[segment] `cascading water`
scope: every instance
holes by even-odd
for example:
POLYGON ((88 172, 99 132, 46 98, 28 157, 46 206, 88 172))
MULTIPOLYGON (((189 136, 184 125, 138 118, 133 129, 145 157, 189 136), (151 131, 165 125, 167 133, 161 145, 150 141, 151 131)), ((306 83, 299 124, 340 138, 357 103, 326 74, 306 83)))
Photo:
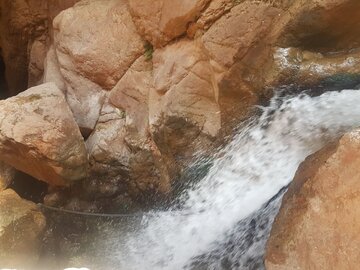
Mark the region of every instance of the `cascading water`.
MULTIPOLYGON (((340 92, 329 92, 317 97, 311 97, 303 94, 293 97, 274 97, 268 107, 262 109, 262 115, 244 128, 241 128, 230 144, 218 154, 206 176, 184 192, 180 199, 181 204, 166 211, 149 213, 142 217, 137 216, 115 222, 116 226, 96 222, 96 230, 100 232, 100 237, 89 236, 85 242, 90 251, 86 251, 85 258, 76 258, 65 266, 86 266, 91 269, 158 270, 178 270, 182 269, 207 270, 235 269, 246 270, 257 270, 264 269, 263 260, 265 246, 275 216, 278 211, 283 193, 293 177, 300 163, 309 155, 347 131, 360 126, 360 90, 344 90, 340 92)), ((76 240, 75 250, 79 248, 76 240)))
POLYGON ((303 94, 298 96, 283 99, 275 97, 259 119, 240 131, 229 145, 219 155, 206 177, 194 186, 183 195, 183 205, 181 210, 174 209, 164 212, 151 214, 142 221, 142 228, 127 235, 125 242, 116 244, 116 255, 118 268, 127 270, 152 269, 263 269, 262 259, 264 248, 274 217, 278 210, 281 195, 270 201, 282 189, 290 183, 300 163, 309 155, 348 130, 360 125, 360 91, 352 90, 344 90, 340 92, 329 92, 313 98, 303 94))

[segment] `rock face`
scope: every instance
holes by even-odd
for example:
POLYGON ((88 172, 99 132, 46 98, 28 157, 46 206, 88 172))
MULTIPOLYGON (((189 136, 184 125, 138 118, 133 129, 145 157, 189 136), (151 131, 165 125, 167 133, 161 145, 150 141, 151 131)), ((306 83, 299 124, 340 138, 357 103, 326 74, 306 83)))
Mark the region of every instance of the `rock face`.
POLYGON ((289 189, 284 198, 280 212, 275 221, 267 247, 266 262, 266 269, 270 270, 307 269, 356 269, 360 258, 360 250, 359 246, 360 238, 358 233, 360 229, 360 199, 358 195, 360 191, 360 130, 356 130, 345 135, 336 143, 330 145, 308 158, 300 167, 289 189))
POLYGON ((15 170, 10 166, 0 161, 0 191, 1 191, 5 189, 10 185, 14 178, 15 174, 15 170))
POLYGON ((28 85, 33 86, 41 79, 44 59, 46 55, 47 44, 51 41, 52 25, 52 19, 62 10, 71 6, 80 0, 66 0, 62 1, 56 0, 31 0, 27 1, 19 0, 0 0, 0 7, 1 12, 0 21, 0 55, 3 59, 6 66, 6 79, 9 90, 9 94, 14 95, 28 88, 28 85))
POLYGON ((210 60, 199 42, 187 41, 183 40, 173 45, 168 46, 164 49, 156 51, 153 58, 153 65, 154 83, 155 91, 151 91, 150 112, 150 121, 152 125, 158 124, 159 120, 165 122, 170 118, 174 118, 178 117, 194 123, 206 134, 216 136, 221 126, 220 111, 217 100, 218 96, 218 87, 216 83, 215 73, 211 65, 210 60))
POLYGON ((31 267, 36 263, 39 256, 41 238, 46 225, 46 220, 42 213, 39 211, 34 203, 21 199, 13 190, 9 189, 0 192, 0 268, 31 267), (17 232, 15 236, 14 232, 17 232))
POLYGON ((56 17, 53 24, 54 28, 54 40, 55 50, 61 73, 65 82, 67 99, 80 127, 91 131, 95 126, 104 98, 104 90, 109 90, 115 86, 118 81, 135 60, 143 53, 144 43, 136 31, 125 1, 110 0, 102 1, 83 1, 74 7, 66 10, 56 17))
POLYGON ((129 3, 131 13, 140 34, 143 36, 156 47, 160 47, 165 45, 173 39, 185 33, 189 24, 199 17, 201 12, 211 0, 175 0, 170 2, 165 0, 154 1, 150 0, 130 0, 129 3))
POLYGON ((54 84, 51 83, 32 88, 16 96, 0 102, 0 159, 4 162, 36 178, 54 185, 67 185, 74 181, 79 180, 85 177, 87 173, 87 155, 83 139, 62 93, 54 84))

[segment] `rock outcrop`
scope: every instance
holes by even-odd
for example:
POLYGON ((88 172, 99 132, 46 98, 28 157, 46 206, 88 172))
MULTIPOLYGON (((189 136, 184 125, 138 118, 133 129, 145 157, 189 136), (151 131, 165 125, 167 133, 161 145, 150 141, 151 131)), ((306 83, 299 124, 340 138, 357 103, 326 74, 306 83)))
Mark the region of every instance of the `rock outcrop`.
POLYGON ((358 195, 360 191, 360 130, 356 130, 345 135, 336 143, 331 144, 308 158, 300 167, 283 200, 282 206, 273 226, 267 247, 266 262, 266 269, 270 270, 307 269, 341 269, 348 270, 357 268, 360 256, 360 237, 358 233, 360 229, 360 199, 358 195))
POLYGON ((75 181, 86 177, 87 173, 87 154, 83 139, 70 111, 63 94, 53 83, 47 83, 27 90, 16 96, 0 102, 0 160, 38 179, 54 185, 67 185, 75 181))
POLYGON ((44 215, 39 211, 34 203, 21 199, 11 188, 0 192, 0 268, 11 268, 34 267, 39 257, 41 240, 45 229, 46 223, 44 215))

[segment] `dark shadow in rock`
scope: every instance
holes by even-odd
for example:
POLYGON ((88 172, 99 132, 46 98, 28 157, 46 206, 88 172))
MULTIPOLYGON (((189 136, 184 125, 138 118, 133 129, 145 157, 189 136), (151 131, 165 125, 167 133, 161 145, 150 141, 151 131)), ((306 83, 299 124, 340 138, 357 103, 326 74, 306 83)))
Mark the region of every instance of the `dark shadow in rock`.
POLYGON ((5 75, 5 65, 3 59, 1 55, 1 50, 0 52, 0 99, 3 99, 7 98, 8 94, 8 89, 6 80, 5 75))
POLYGON ((32 202, 38 203, 42 203, 44 197, 47 193, 48 189, 48 184, 47 184, 36 179, 31 176, 19 171, 17 171, 15 175, 14 181, 12 183, 9 188, 13 189, 14 190, 18 193, 18 195, 27 200, 34 201, 32 202))

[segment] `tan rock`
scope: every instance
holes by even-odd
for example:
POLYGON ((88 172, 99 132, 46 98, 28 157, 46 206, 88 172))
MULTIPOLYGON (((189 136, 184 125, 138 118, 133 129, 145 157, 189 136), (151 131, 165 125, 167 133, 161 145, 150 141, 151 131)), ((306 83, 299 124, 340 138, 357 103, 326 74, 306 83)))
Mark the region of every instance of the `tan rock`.
POLYGON ((240 58, 244 56, 250 48, 256 44, 269 30, 275 17, 279 15, 280 10, 271 6, 266 3, 251 3, 246 1, 232 8, 230 12, 216 21, 204 35, 202 39, 206 48, 214 59, 223 66, 230 67, 232 66, 236 57, 240 58))
POLYGON ((0 191, 1 191, 5 189, 10 185, 14 178, 15 174, 15 170, 10 166, 0 161, 0 191))
POLYGON ((30 53, 29 56, 28 77, 28 87, 32 87, 41 84, 44 70, 44 60, 46 57, 47 52, 46 39, 46 35, 43 35, 43 36, 34 41, 31 47, 30 53))
POLYGON ((183 40, 160 50, 156 50, 153 57, 154 71, 154 86, 156 91, 151 91, 150 96, 150 124, 155 127, 161 121, 166 122, 166 118, 181 118, 187 121, 194 123, 202 132, 211 136, 216 136, 221 126, 219 108, 217 101, 218 95, 218 87, 216 81, 216 75, 208 57, 204 51, 200 42, 196 41, 191 41, 183 40))
POLYGON ((65 95, 66 91, 66 85, 63 77, 60 71, 60 66, 59 66, 54 46, 50 46, 49 51, 48 49, 47 55, 45 59, 44 66, 43 83, 46 83, 53 82, 65 95))
POLYGON ((46 224, 45 216, 39 211, 34 203, 21 199, 13 190, 8 189, 0 192, 0 268, 20 268, 24 267, 31 268, 35 265, 39 257, 41 240, 46 224))
POLYGON ((113 106, 106 101, 102 108, 99 119, 94 130, 86 142, 90 161, 90 178, 87 184, 90 193, 97 193, 105 195, 113 195, 125 189, 126 181, 128 178, 128 169, 131 152, 125 141, 126 130, 125 129, 125 112, 113 106))
POLYGON ((131 128, 135 131, 144 135, 148 132, 149 118, 148 101, 149 103, 149 92, 154 90, 153 86, 152 67, 152 62, 146 60, 144 56, 142 56, 134 62, 134 63, 114 88, 110 92, 109 100, 114 106, 119 108, 126 112, 126 124, 127 128, 131 128))
POLYGON ((93 1, 82 1, 75 6, 63 12, 56 17, 53 22, 55 46, 61 68, 75 73, 88 79, 103 88, 109 90, 114 86, 123 75, 132 63, 143 53, 143 42, 141 38, 137 33, 128 10, 125 1, 111 0, 97 0, 93 1))
MULTIPOLYGON (((86 142, 90 157, 91 170, 90 177, 86 184, 88 194, 95 194, 99 197, 113 196, 128 193, 132 196, 134 200, 143 202, 149 199, 145 194, 162 193, 162 194, 170 192, 170 179, 165 171, 160 174, 159 170, 164 170, 164 165, 156 162, 162 157, 157 151, 156 146, 148 135, 138 130, 133 121, 128 119, 128 117, 124 111, 115 107, 106 100, 103 106, 99 120, 94 131, 86 142)), ((128 76, 130 82, 132 76, 137 77, 138 72, 146 72, 139 67, 140 63, 134 65, 140 69, 133 68, 128 76)), ((140 89, 132 88, 135 92, 140 89)), ((120 96, 114 95, 114 98, 120 96)))
POLYGON ((42 85, 32 88, 16 96, 0 102, 0 131, 0 159, 17 169, 26 173, 38 179, 49 183, 53 185, 67 185, 86 176, 87 170, 87 155, 84 142, 70 110, 65 100, 63 93, 52 83, 42 85))
POLYGON ((143 0, 130 0, 129 3, 131 13, 140 34, 153 44, 155 47, 159 47, 163 46, 173 39, 185 33, 190 22, 195 21, 202 11, 211 0, 177 0, 169 1, 163 0, 159 1, 143 0))
POLYGON ((232 7, 236 4, 236 1, 232 0, 212 0, 208 6, 202 13, 200 17, 197 22, 203 29, 208 29, 211 25, 214 22, 222 16, 227 12, 229 12, 232 7))
POLYGON ((307 269, 341 269, 346 270, 357 269, 360 256, 360 238, 359 234, 360 228, 360 199, 358 195, 360 191, 360 131, 356 130, 345 135, 337 142, 326 147, 308 158, 300 167, 283 200, 281 209, 275 221, 267 247, 266 262, 266 269, 270 270, 307 269))
POLYGON ((143 52, 144 44, 133 23, 125 1, 109 0, 83 1, 72 8, 68 9, 57 16, 54 20, 54 44, 59 68, 66 85, 66 96, 77 122, 85 136, 89 134, 96 124, 104 99, 104 90, 111 90, 131 65, 143 52))

